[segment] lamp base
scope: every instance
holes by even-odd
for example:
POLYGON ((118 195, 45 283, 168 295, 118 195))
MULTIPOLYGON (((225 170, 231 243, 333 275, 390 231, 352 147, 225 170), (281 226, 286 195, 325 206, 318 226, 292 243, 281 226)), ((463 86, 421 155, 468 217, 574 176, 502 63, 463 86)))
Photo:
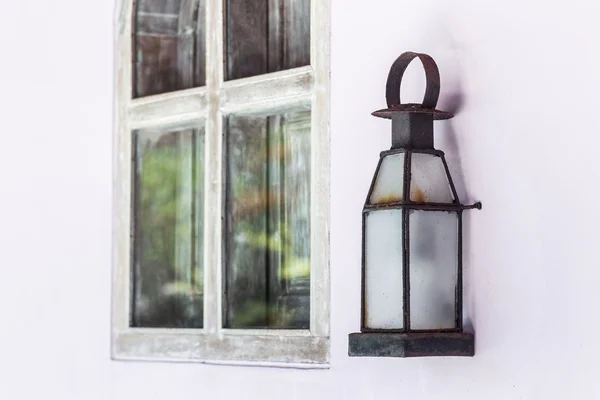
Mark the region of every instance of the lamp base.
POLYGON ((445 356, 457 356, 470 357, 474 356, 474 334, 462 332, 425 332, 397 333, 366 332, 349 334, 349 340, 348 355, 354 357, 422 357, 445 356))

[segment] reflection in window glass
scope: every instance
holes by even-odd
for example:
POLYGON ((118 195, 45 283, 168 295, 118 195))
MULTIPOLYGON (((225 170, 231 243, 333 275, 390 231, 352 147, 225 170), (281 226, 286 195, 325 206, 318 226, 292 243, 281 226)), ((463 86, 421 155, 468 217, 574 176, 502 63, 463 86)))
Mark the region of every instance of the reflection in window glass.
POLYGON ((132 317, 132 325, 138 327, 162 327, 201 328, 203 324, 203 199, 202 191, 204 178, 204 134, 196 129, 180 129, 176 130, 142 130, 134 132, 135 153, 134 172, 134 255, 132 317))
POLYGON ((226 67, 226 80, 237 79, 256 75, 309 65, 310 61, 310 0, 226 0, 226 53, 225 57, 226 67))
POLYGON ((163 93, 205 85, 205 42, 204 38, 205 0, 137 0, 134 30, 134 70, 133 97, 139 97, 163 93))
POLYGON ((274 328, 309 329, 310 298, 310 110, 301 110, 267 117, 228 117, 227 132, 227 206, 226 213, 225 326, 229 328, 274 328))

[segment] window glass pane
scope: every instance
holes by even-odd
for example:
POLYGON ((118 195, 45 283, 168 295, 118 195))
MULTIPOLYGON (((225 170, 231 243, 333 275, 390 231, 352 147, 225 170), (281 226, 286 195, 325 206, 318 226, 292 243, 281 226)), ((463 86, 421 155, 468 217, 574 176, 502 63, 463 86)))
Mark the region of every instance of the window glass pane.
POLYGON ((402 210, 395 210, 370 211, 365 218, 365 312, 365 326, 374 329, 400 329, 404 327, 403 312, 403 255, 402 210))
POLYGON ((412 163, 411 168, 411 189, 410 194, 412 202, 424 202, 451 203, 453 199, 452 193, 441 157, 429 154, 416 153, 412 153, 411 158, 412 163))
POLYGON ((205 85, 205 42, 204 38, 205 0, 137 0, 134 28, 133 59, 133 97, 139 97, 185 89, 205 85))
POLYGON ((134 166, 134 259, 133 281, 132 325, 139 327, 164 327, 201 328, 203 324, 203 225, 204 137, 202 129, 141 130, 134 132, 135 157, 134 166))
POLYGON ((227 178, 225 276, 225 326, 229 328, 271 328, 308 329, 310 308, 310 163, 311 159, 310 126, 310 110, 299 110, 266 117, 246 116, 229 116, 227 123, 227 178))
POLYGON ((457 283, 458 259, 458 221, 457 213, 451 212, 415 211, 411 210, 409 215, 410 257, 410 297, 411 329, 443 329, 456 327, 455 300, 457 283))
POLYGON ((310 65, 310 0, 226 0, 226 12, 225 19, 226 35, 225 74, 227 80, 236 79, 303 66, 310 65))
POLYGON ((404 171, 404 161, 405 157, 403 153, 386 156, 382 160, 369 201, 372 204, 378 204, 403 201, 404 171))

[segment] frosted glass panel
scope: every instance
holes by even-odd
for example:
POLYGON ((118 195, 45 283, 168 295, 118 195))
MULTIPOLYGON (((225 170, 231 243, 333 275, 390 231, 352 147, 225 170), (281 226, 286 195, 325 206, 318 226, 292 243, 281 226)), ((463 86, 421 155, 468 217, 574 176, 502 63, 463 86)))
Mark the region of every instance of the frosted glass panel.
POLYGON ((382 210, 369 213, 366 217, 365 248, 366 252, 365 291, 365 324, 367 328, 382 329, 403 329, 403 290, 402 279, 403 271, 402 248, 402 210, 382 210))
POLYGON ((457 281, 458 239, 458 221, 456 213, 423 211, 411 211, 409 215, 410 255, 410 275, 411 329, 434 329, 455 328, 455 293, 457 281))
POLYGON ((371 204, 386 203, 401 201, 403 196, 404 172, 404 153, 387 156, 383 159, 369 201, 371 204))
POLYGON ((453 198, 447 178, 445 169, 441 157, 429 154, 413 153, 411 156, 412 163, 411 170, 411 184, 410 199, 414 202, 424 202, 451 203, 453 198))

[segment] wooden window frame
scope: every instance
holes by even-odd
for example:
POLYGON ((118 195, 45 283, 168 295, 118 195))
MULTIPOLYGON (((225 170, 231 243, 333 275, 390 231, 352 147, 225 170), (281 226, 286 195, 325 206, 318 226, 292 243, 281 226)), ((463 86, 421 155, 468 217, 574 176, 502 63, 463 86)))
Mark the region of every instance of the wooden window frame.
POLYGON ((132 12, 135 0, 121 0, 117 6, 115 39, 116 43, 114 156, 112 354, 113 359, 132 360, 191 361, 211 363, 250 363, 311 368, 326 367, 329 362, 330 333, 329 316, 329 164, 330 142, 329 124, 330 106, 329 92, 330 34, 330 0, 311 0, 311 21, 310 66, 229 81, 224 80, 223 0, 206 0, 206 86, 139 98, 132 97, 132 12), (223 256, 222 252, 224 183, 223 176, 224 116, 233 113, 245 114, 275 112, 297 105, 311 105, 311 229, 310 330, 248 329, 222 329, 222 303, 223 256), (200 329, 138 328, 130 326, 132 237, 131 232, 132 206, 132 131, 142 128, 175 126, 190 123, 205 124, 205 164, 206 171, 204 191, 205 240, 204 269, 204 327, 200 329))

